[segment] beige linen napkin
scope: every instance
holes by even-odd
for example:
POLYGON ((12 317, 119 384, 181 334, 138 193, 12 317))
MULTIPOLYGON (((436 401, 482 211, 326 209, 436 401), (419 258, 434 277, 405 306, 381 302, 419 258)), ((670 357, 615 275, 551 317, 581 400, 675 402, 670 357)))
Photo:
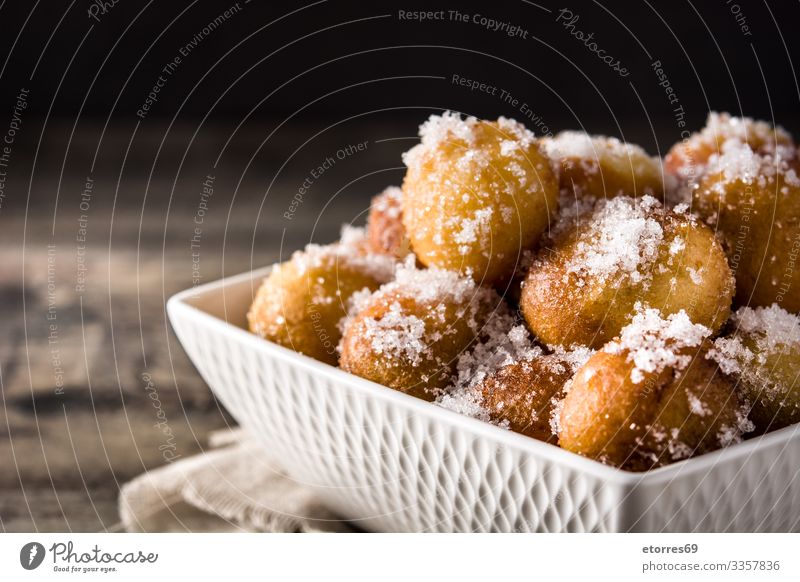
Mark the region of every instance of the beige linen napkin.
POLYGON ((240 531, 289 532, 353 531, 348 525, 325 508, 312 488, 292 480, 265 455, 263 448, 238 429, 212 433, 210 440, 211 450, 147 472, 121 487, 119 509, 123 528, 130 532, 181 532, 185 531, 214 532, 240 531))

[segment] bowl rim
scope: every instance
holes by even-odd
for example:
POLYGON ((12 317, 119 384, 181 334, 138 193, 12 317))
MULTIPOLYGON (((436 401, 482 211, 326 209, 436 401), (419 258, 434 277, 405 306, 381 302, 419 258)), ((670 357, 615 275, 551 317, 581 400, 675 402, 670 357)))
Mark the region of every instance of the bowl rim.
MULTIPOLYGON (((226 289, 254 282, 266 276, 272 270, 270 266, 245 272, 188 288, 171 296, 167 302, 166 308, 174 329, 177 319, 191 319, 252 348, 269 354, 275 358, 315 374, 322 375, 335 382, 347 384, 349 388, 363 395, 394 403, 410 413, 443 418, 451 425, 456 425, 474 435, 485 436, 494 444, 503 446, 589 474, 608 483, 630 488, 643 485, 666 484, 676 479, 699 473, 708 473, 720 464, 734 463, 758 452, 783 443, 784 447, 795 441, 800 445, 800 423, 757 436, 731 446, 644 472, 633 472, 606 465, 553 445, 456 412, 357 376, 260 337, 245 329, 201 309, 194 303, 201 297, 221 292, 224 300, 226 289)), ((228 307, 226 303, 223 309, 227 317, 228 307)))

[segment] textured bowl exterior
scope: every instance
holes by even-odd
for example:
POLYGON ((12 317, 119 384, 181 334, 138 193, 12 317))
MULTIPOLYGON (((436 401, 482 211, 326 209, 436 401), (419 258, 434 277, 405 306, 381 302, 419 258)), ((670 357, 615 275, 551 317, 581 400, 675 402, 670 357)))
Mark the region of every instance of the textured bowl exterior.
POLYGON ((800 428, 793 426, 726 449, 643 474, 630 473, 607 467, 550 445, 460 415, 349 374, 247 333, 243 319, 265 269, 199 287, 177 294, 168 304, 169 316, 182 345, 212 390, 243 427, 256 437, 295 480, 314 486, 330 508, 363 528, 374 531, 501 532, 710 531, 800 531, 800 428))

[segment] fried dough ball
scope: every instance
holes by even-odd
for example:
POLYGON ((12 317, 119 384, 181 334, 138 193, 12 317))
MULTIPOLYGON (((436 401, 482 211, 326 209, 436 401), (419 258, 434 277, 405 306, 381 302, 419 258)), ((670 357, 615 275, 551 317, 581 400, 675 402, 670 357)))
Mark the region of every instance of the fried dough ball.
POLYGON ((692 188, 702 178, 712 155, 720 153, 723 144, 730 140, 747 145, 760 155, 774 154, 784 148, 794 149, 792 137, 782 127, 774 127, 769 123, 746 117, 734 117, 727 113, 710 112, 703 130, 692 134, 689 138, 674 145, 665 157, 664 164, 666 171, 675 177, 682 186, 692 188))
POLYGON ((647 470, 742 441, 742 434, 752 429, 739 402, 733 382, 719 372, 717 365, 705 358, 709 328, 692 323, 683 311, 663 319, 657 310, 648 310, 637 315, 633 323, 622 331, 621 337, 593 355, 574 377, 561 407, 559 445, 565 449, 602 462, 630 470, 647 470))
POLYGON ((556 444, 558 438, 554 430, 554 413, 563 397, 565 384, 570 380, 589 354, 588 350, 581 350, 579 358, 567 352, 540 356, 507 364, 489 376, 478 385, 482 403, 491 421, 500 424, 507 424, 511 430, 539 440, 556 444))
POLYGON ((646 196, 639 200, 623 197, 600 201, 585 226, 568 230, 553 241, 552 248, 543 250, 533 263, 524 282, 520 304, 524 318, 535 335, 546 344, 562 346, 583 345, 597 349, 616 336, 631 319, 637 302, 660 309, 669 314, 685 309, 692 319, 717 331, 728 318, 733 290, 733 280, 722 247, 709 229, 688 214, 668 210, 652 197, 646 196))
POLYGON ((564 131, 551 138, 542 139, 545 150, 559 169, 559 184, 562 196, 568 200, 612 198, 619 195, 641 196, 646 194, 659 198, 663 197, 665 190, 665 180, 669 181, 672 177, 664 175, 661 159, 650 156, 639 146, 622 142, 616 138, 601 136, 592 136, 584 132, 574 131, 564 131))
POLYGON ((528 330, 521 324, 516 314, 500 312, 492 315, 484 328, 481 340, 459 357, 457 366, 458 374, 453 384, 437 398, 437 404, 450 410, 536 438, 554 443, 555 410, 563 394, 563 385, 589 357, 591 350, 580 348, 573 351, 559 350, 555 354, 545 355, 541 347, 535 344, 528 330))
POLYGON ((490 316, 482 330, 480 338, 459 356, 456 367, 457 372, 451 385, 437 397, 437 404, 458 413, 476 418, 483 421, 498 424, 498 421, 489 414, 483 403, 483 396, 479 388, 482 382, 503 367, 516 362, 529 361, 543 355, 543 349, 535 344, 527 328, 520 322, 517 314, 507 309, 498 309, 490 316))
POLYGON ((345 314, 348 299, 356 292, 363 289, 375 290, 392 276, 395 262, 388 257, 362 254, 362 244, 351 245, 342 243, 324 246, 308 245, 304 251, 295 252, 289 261, 275 265, 259 289, 247 316, 250 330, 261 337, 334 366, 339 358, 336 348, 341 336, 337 325, 345 314))
POLYGON ((403 221, 414 251, 422 264, 471 275, 476 281, 489 285, 510 279, 523 250, 533 247, 547 228, 557 205, 558 193, 557 181, 548 158, 541 150, 532 133, 521 124, 501 117, 496 122, 482 121, 472 117, 462 120, 459 114, 447 112, 440 116, 433 116, 420 127, 421 143, 405 153, 403 159, 408 169, 403 184, 403 221))
POLYGON ((723 143, 720 155, 714 154, 709 160, 708 171, 694 191, 694 211, 720 232, 736 282, 735 304, 739 305, 768 306, 776 302, 792 313, 800 311, 800 269, 796 268, 795 261, 800 250, 800 164, 793 150, 776 155, 759 155, 746 144, 733 140, 723 143))
POLYGON ((345 322, 341 348, 341 367, 351 373, 420 398, 431 400, 452 381, 459 355, 477 338, 490 315, 497 309, 505 309, 502 301, 494 291, 478 286, 470 279, 453 272, 436 269, 416 269, 411 260, 399 269, 395 280, 383 286, 372 295, 357 298, 353 316, 345 322))
POLYGON ((718 362, 722 370, 731 374, 739 380, 739 388, 751 405, 750 417, 759 432, 778 429, 800 421, 800 317, 790 314, 776 305, 766 308, 741 308, 733 314, 731 323, 735 331, 731 336, 717 339, 710 356, 718 362))
POLYGON ((410 245, 402 221, 402 189, 393 186, 386 188, 383 192, 372 199, 370 210, 367 221, 367 236, 369 247, 372 252, 393 256, 402 259, 410 252, 410 245))

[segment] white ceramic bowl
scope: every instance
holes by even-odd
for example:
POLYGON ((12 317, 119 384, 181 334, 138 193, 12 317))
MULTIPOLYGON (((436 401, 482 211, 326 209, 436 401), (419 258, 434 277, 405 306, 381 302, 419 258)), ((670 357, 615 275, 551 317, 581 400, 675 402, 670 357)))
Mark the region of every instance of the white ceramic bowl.
POLYGON ((267 268, 187 290, 169 299, 169 317, 185 350, 215 394, 245 429, 258 438, 294 479, 315 486, 330 508, 366 529, 377 531, 548 531, 800 531, 800 426, 796 425, 722 450, 645 473, 632 473, 614 469, 546 444, 441 408, 355 376, 262 339, 246 331, 245 314, 267 268))

